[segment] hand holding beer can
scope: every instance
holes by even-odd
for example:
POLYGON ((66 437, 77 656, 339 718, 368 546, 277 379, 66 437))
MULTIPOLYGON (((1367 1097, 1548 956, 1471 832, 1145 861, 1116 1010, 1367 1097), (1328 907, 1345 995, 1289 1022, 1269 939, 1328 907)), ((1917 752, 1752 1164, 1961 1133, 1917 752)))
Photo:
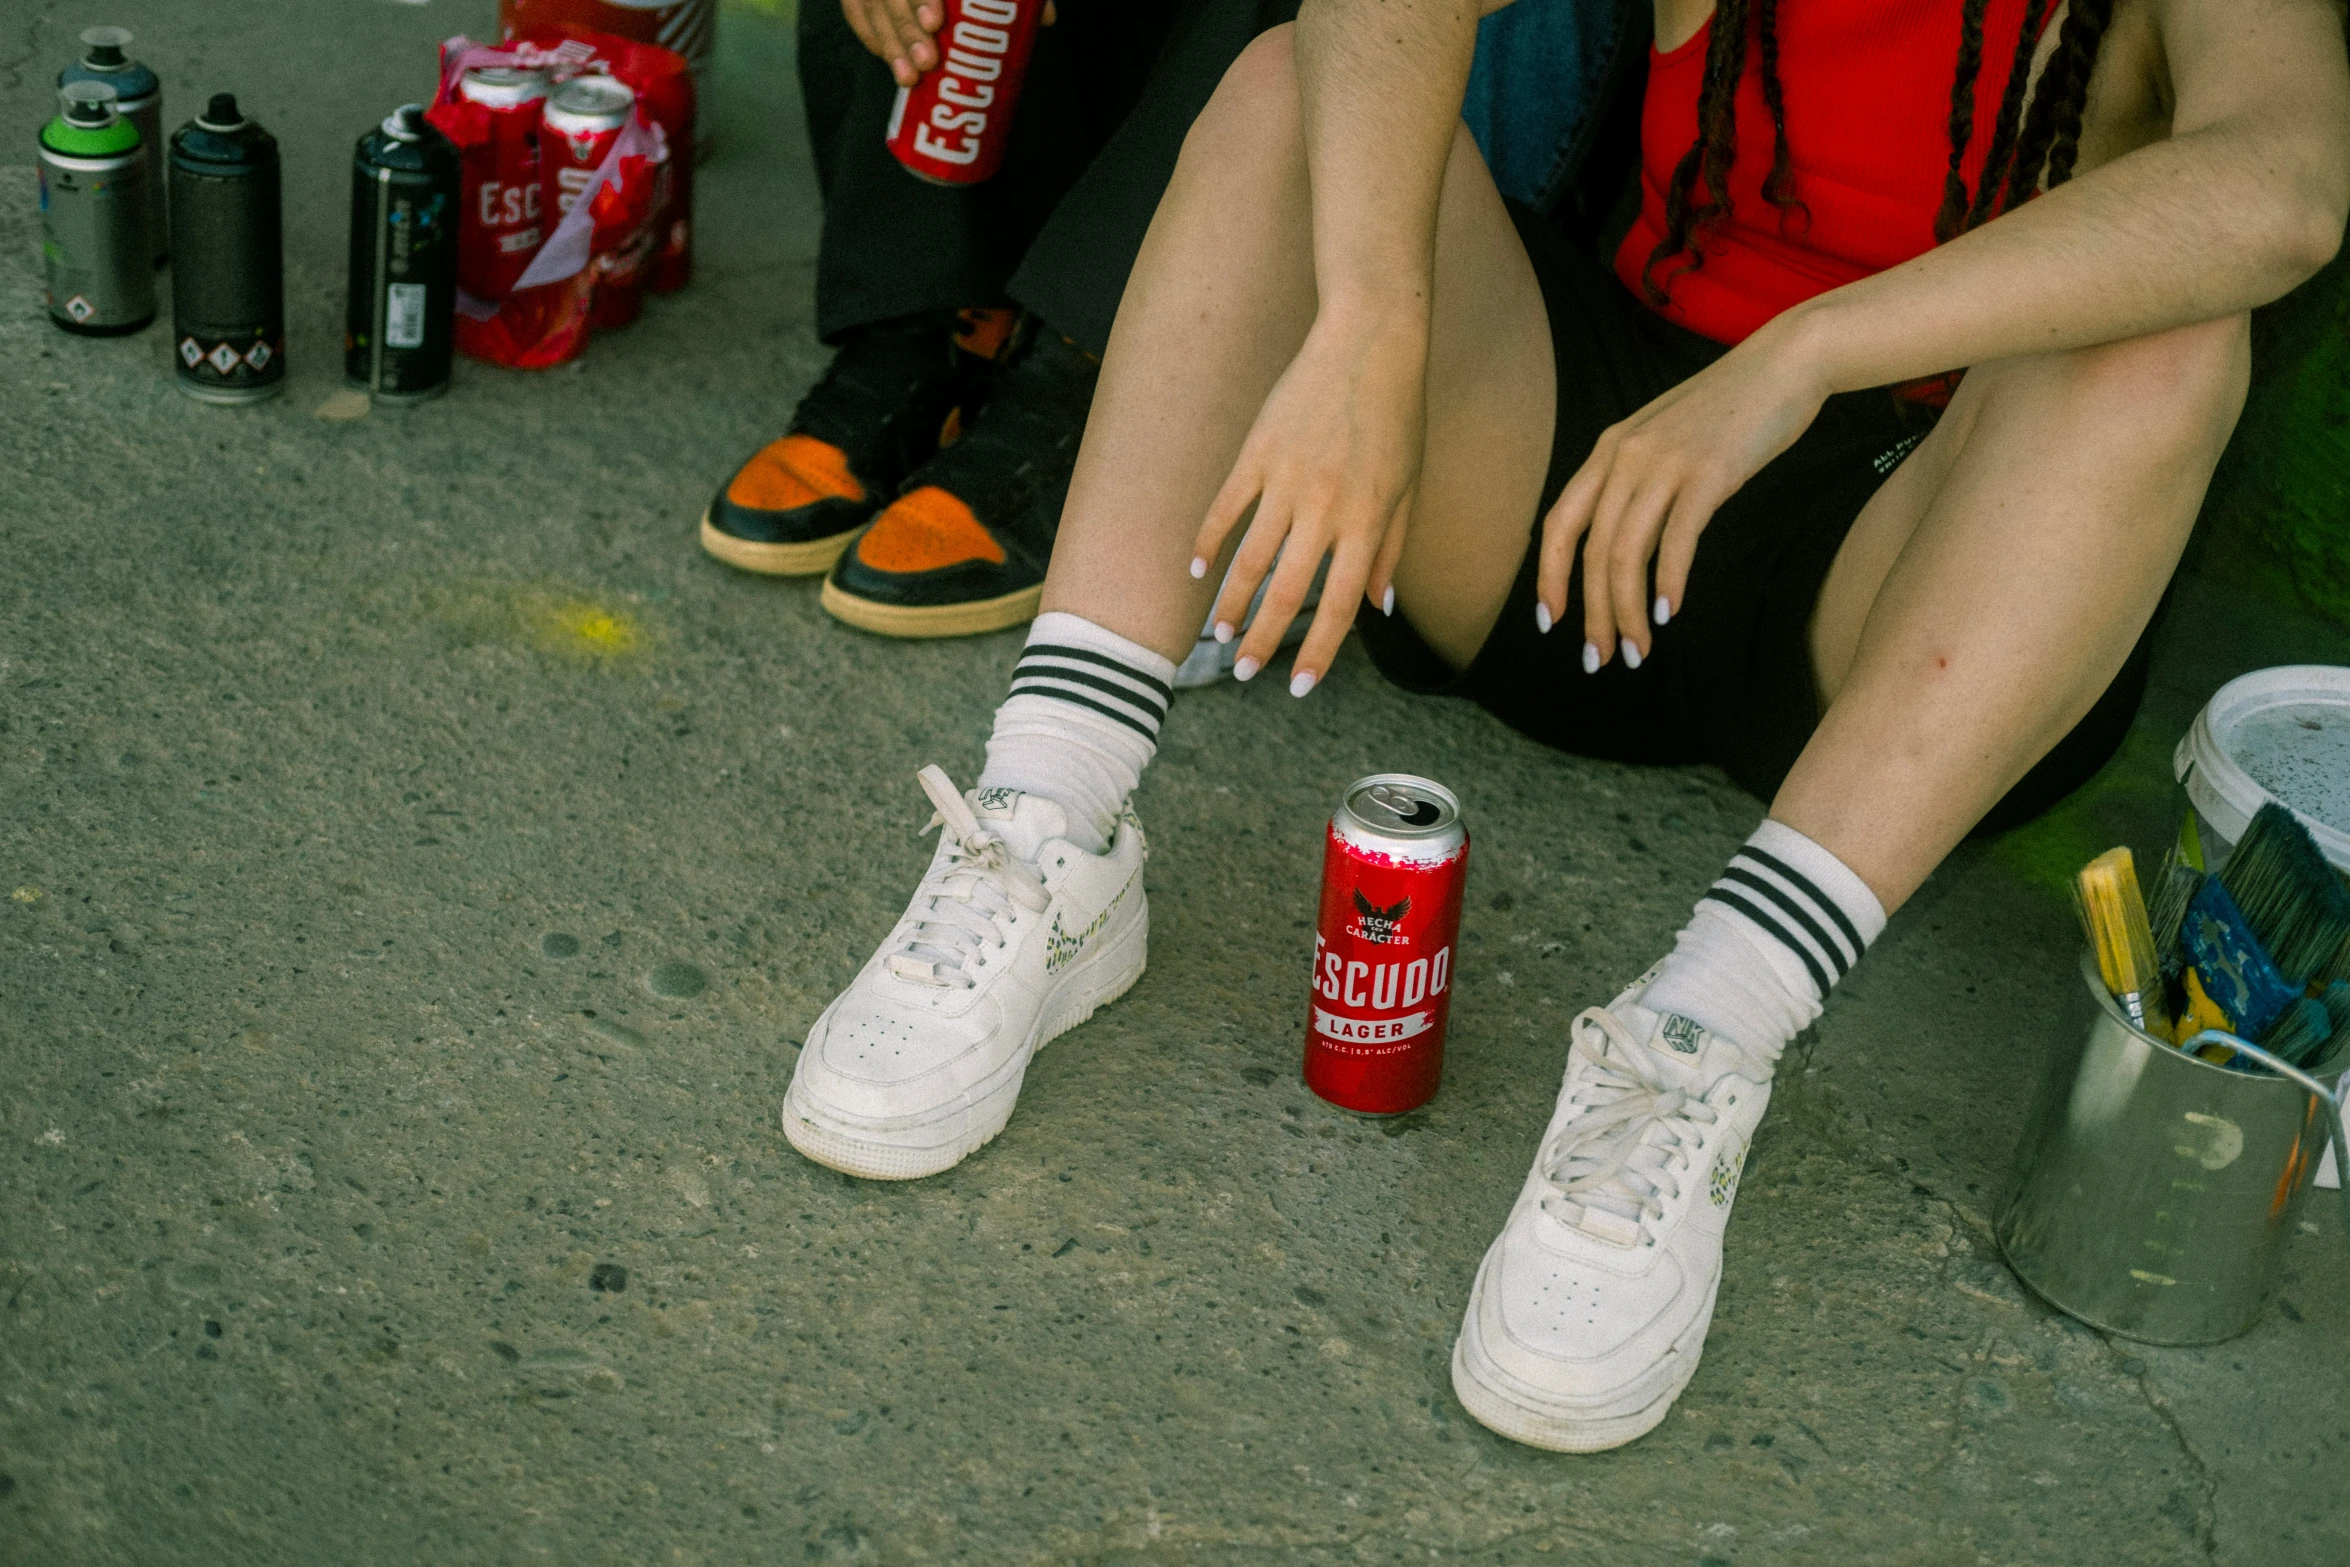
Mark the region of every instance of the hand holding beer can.
POLYGON ((1454 794, 1428 779, 1396 773, 1374 775, 1350 785, 1327 830, 1304 1065, 1304 1081, 1318 1096, 1343 1108, 1373 1114, 1399 1114, 1432 1098, 1439 1084, 1469 844, 1454 794))
POLYGON ((1046 0, 944 0, 944 16, 936 38, 942 62, 896 95, 886 136, 892 153, 910 172, 932 183, 954 185, 978 184, 998 172, 1008 146, 1012 120, 1046 0))

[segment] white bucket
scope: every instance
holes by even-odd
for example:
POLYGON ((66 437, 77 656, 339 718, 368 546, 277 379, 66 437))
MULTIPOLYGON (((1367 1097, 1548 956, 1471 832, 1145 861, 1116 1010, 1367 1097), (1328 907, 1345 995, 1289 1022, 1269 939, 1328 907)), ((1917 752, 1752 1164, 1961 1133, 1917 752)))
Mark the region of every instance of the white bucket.
MULTIPOLYGON (((2258 671, 2229 682, 2208 702, 2173 752, 2174 772, 2184 789, 2191 817, 2182 827, 2182 838, 2191 825, 2200 844, 2205 869, 2219 869, 2256 811, 2273 798, 2295 812, 2335 870, 2350 880, 2350 668, 2301 664, 2258 671)), ((2341 1183, 2329 1148, 2318 1176, 2319 1184, 2331 1187, 2341 1183)))

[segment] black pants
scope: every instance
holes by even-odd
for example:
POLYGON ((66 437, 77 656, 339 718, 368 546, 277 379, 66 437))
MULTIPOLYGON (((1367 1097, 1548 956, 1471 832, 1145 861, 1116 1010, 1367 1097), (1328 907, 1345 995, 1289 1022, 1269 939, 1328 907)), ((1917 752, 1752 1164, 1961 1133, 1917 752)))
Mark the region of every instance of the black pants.
MULTIPOLYGON (((1540 521, 1606 428, 1710 364, 1727 350, 1648 311, 1593 252, 1548 221, 1512 204, 1548 312, 1557 378, 1557 422, 1543 494, 1530 523, 1528 550, 1494 629, 1465 670, 1452 671, 1405 621, 1366 606, 1355 621, 1367 651, 1386 676, 1411 690, 1466 696, 1530 737, 1571 752, 1633 763, 1714 763, 1766 803, 1774 796, 1819 722, 1807 630, 1823 584, 1848 531, 1882 483, 1931 427, 1933 414, 1880 389, 1831 396, 1803 435, 1719 508, 1699 541, 1683 603, 1636 671, 1617 659, 1592 676, 1581 671, 1583 561, 1575 558, 1562 622, 1543 635, 1533 619, 1540 521)), ((2085 717, 1989 812, 1979 830, 2000 831, 2041 813, 2088 780, 2120 746, 2146 687, 2153 631, 2150 625, 2114 680, 2085 717)))
POLYGON ((827 342, 856 327, 926 310, 1020 302, 1097 354, 1104 348, 1125 281, 1189 127, 1234 58, 1259 31, 1294 16, 1298 0, 1059 0, 1057 24, 1040 34, 1021 99, 1005 166, 993 179, 972 187, 935 187, 906 172, 885 148, 884 133, 896 89, 885 64, 868 53, 847 26, 837 0, 802 0, 799 13, 799 72, 824 210, 817 276, 817 326, 827 342))

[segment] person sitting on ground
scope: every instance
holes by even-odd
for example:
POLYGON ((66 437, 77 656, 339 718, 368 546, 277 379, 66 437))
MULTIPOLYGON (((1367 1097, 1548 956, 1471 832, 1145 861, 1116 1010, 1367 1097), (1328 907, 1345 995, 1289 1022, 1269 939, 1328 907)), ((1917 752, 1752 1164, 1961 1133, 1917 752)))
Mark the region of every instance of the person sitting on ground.
POLYGON ((771 576, 825 576, 820 602, 839 619, 871 631, 914 637, 963 635, 1023 624, 1034 616, 1096 374, 1125 278, 1192 119, 1248 40, 1294 13, 1296 0, 1072 0, 1048 9, 1017 109, 1005 166, 988 182, 954 188, 927 183, 898 164, 885 143, 897 92, 940 63, 941 0, 809 0, 798 11, 798 68, 824 213, 816 269, 817 334, 836 354, 786 428, 734 471, 702 516, 700 543, 721 562, 771 576))
POLYGON ((1564 1081, 1528 1178, 1473 1282, 1452 1365, 1462 1404, 1491 1429, 1539 1447, 1581 1452, 1627 1443, 1660 1421, 1696 1369, 1714 1305, 1730 1203, 1781 1052, 1934 868, 1976 826, 2039 810, 2087 778, 2117 746, 2144 684, 2146 637, 2246 392, 2249 310, 2297 285, 2336 253, 2350 201, 2350 66, 2333 0, 2043 0, 1655 0, 1636 210, 1618 245, 1596 254, 1501 199, 1457 120, 1475 17, 1449 0, 1308 0, 1297 21, 1250 46, 1193 128, 1118 312, 1038 618, 969 795, 925 770, 943 839, 903 919, 807 1034, 782 1109, 788 1138, 812 1159, 868 1177, 945 1170, 1004 1126, 1032 1051, 1135 983, 1146 957, 1142 835, 1130 801, 1167 712, 1169 671, 1208 609, 1227 629, 1275 560, 1266 616, 1240 640, 1238 674, 1260 669, 1317 560, 1330 556, 1329 590, 1290 671, 1294 696, 1316 688, 1356 615, 1373 662, 1404 685, 1465 695, 1528 734, 1573 752, 1644 762, 1716 762, 1770 807, 1658 964, 1570 1025, 1564 1081), (1930 381, 1964 370, 1938 414, 1930 381))

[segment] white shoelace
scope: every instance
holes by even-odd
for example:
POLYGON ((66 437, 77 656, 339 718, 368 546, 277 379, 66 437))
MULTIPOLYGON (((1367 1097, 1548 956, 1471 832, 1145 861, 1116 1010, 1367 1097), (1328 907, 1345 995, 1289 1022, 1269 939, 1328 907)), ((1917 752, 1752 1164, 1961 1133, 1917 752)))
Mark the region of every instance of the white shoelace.
POLYGON ((936 812, 924 829, 941 828, 951 855, 917 890, 913 904, 920 917, 905 947, 885 958, 886 969, 898 979, 945 988, 974 988, 978 979, 966 969, 967 962, 1005 946, 1005 924, 1021 908, 1041 913, 1051 900, 1038 868, 1014 857, 1003 836, 979 822, 965 798, 942 769, 932 764, 917 775, 936 812))
POLYGON ((1691 1167, 1689 1153, 1721 1115, 1698 1092, 1675 1083, 1664 1068, 1666 1057, 1639 1039, 1605 1007, 1592 1007, 1579 1014, 1571 1028, 1570 1068, 1577 1057, 1591 1069, 1575 1096, 1584 1109, 1559 1130, 1538 1156, 1538 1169, 1554 1190, 1542 1199, 1544 1212, 1597 1238, 1621 1245, 1654 1245, 1656 1237, 1650 1226, 1681 1193, 1681 1179, 1691 1167))

